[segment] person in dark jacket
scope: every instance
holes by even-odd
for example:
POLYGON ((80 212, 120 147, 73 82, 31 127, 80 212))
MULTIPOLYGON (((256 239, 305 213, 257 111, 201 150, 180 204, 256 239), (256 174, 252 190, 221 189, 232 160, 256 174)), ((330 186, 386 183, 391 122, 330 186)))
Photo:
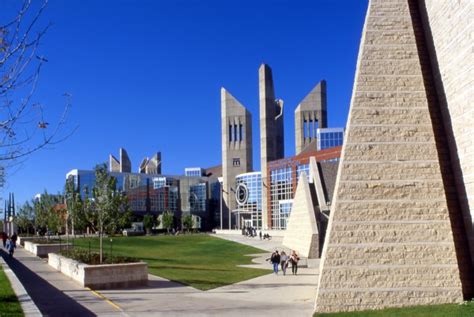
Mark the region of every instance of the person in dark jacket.
POLYGON ((280 256, 278 252, 278 250, 274 250, 276 251, 272 253, 270 260, 273 266, 274 273, 277 274, 278 274, 278 272, 280 261, 280 256))
POLYGON ((7 248, 6 247, 7 238, 8 238, 6 233, 5 232, 1 232, 0 234, 3 244, 3 248, 7 248))
POLYGON ((16 245, 18 237, 16 233, 16 231, 11 237, 11 239, 13 243, 15 248, 16 248, 16 245))

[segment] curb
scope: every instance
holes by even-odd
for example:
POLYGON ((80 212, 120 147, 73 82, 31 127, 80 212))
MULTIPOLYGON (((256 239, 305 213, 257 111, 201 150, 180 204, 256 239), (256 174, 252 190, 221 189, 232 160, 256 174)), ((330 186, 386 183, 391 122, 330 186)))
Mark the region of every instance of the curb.
POLYGON ((0 263, 5 273, 11 284, 12 288, 17 296, 25 316, 26 317, 39 317, 43 316, 40 311, 16 276, 15 274, 4 260, 2 256, 0 256, 0 263))

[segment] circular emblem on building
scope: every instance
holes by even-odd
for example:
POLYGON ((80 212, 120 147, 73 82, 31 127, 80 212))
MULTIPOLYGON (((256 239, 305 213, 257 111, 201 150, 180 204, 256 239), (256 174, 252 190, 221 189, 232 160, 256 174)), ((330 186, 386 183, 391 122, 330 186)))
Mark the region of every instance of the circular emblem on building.
POLYGON ((247 203, 248 199, 249 192, 247 187, 246 184, 242 183, 239 183, 237 187, 235 192, 236 200, 239 205, 244 205, 247 203))

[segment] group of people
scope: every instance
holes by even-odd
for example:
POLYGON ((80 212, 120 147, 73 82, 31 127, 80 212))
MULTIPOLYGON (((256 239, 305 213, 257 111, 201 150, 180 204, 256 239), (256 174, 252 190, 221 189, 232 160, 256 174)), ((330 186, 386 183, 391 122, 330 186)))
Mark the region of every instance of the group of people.
POLYGON ((292 250, 291 254, 289 257, 284 250, 283 252, 282 250, 281 255, 276 249, 272 254, 270 258, 266 259, 271 262, 273 266, 273 270, 275 274, 278 274, 279 268, 280 265, 284 276, 285 274, 286 276, 286 270, 289 264, 291 264, 292 273, 293 275, 297 275, 298 265, 298 263, 300 259, 295 250, 292 250))
POLYGON ((245 227, 245 225, 242 229, 242 235, 244 235, 248 237, 256 237, 257 235, 257 233, 256 228, 250 227, 245 227))
POLYGON ((13 256, 16 245, 17 239, 18 237, 16 233, 12 233, 14 234, 10 237, 4 232, 0 232, 0 237, 2 241, 3 245, 3 248, 6 249, 10 256, 11 257, 13 256))
MULTIPOLYGON (((256 228, 252 227, 247 227, 243 226, 241 230, 242 230, 242 235, 249 237, 253 237, 252 238, 257 236, 257 232, 256 228)), ((260 240, 264 240, 266 239, 270 240, 271 238, 271 236, 267 233, 263 234, 261 230, 260 230, 258 234, 260 238, 260 240)))

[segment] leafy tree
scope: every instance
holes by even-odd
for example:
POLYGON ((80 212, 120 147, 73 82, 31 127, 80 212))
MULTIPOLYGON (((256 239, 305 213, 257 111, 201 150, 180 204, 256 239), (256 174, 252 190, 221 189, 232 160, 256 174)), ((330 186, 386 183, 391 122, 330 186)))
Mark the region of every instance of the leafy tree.
POLYGON ((188 232, 192 229, 194 225, 194 221, 192 217, 192 215, 184 215, 182 218, 182 222, 183 226, 188 232))
POLYGON ((169 233, 174 224, 174 216, 172 212, 168 211, 166 212, 164 212, 162 216, 162 220, 163 228, 167 229, 168 234, 169 233))
POLYGON ((153 228, 154 223, 154 219, 153 215, 150 214, 146 214, 143 218, 143 224, 148 234, 150 233, 152 228, 153 228))
POLYGON ((67 211, 62 205, 56 204, 51 208, 48 216, 48 220, 47 222, 48 228, 56 234, 60 234, 66 223, 66 217, 67 211))
POLYGON ((24 205, 20 206, 16 217, 15 220, 16 225, 18 226, 19 232, 24 233, 30 233, 30 229, 34 229, 35 213, 35 211, 32 205, 27 201, 24 205))
POLYGON ((66 180, 65 194, 66 198, 67 214, 67 220, 71 225, 71 234, 75 235, 76 230, 84 231, 86 226, 86 220, 84 211, 83 202, 80 192, 75 188, 74 183, 71 179, 66 180))
POLYGON ((95 185, 92 191, 93 200, 88 207, 95 211, 97 223, 96 225, 99 232, 100 242, 100 263, 102 263, 103 253, 103 233, 106 232, 110 234, 115 233, 118 228, 120 222, 124 222, 119 218, 126 217, 130 214, 126 197, 116 189, 116 178, 110 175, 105 164, 102 164, 95 167, 95 176, 96 178, 95 185))
POLYGON ((93 232, 98 232, 97 225, 97 214, 95 213, 94 206, 94 202, 90 197, 90 193, 89 189, 86 185, 84 188, 84 195, 85 199, 82 203, 82 212, 85 223, 85 227, 87 227, 91 228, 93 232))
POLYGON ((57 206, 62 203, 63 199, 62 195, 49 195, 46 191, 41 195, 40 199, 36 199, 34 202, 35 222, 35 227, 37 231, 42 231, 49 230, 57 232, 60 232, 62 227, 65 224, 64 209, 62 208, 53 209, 57 206))

